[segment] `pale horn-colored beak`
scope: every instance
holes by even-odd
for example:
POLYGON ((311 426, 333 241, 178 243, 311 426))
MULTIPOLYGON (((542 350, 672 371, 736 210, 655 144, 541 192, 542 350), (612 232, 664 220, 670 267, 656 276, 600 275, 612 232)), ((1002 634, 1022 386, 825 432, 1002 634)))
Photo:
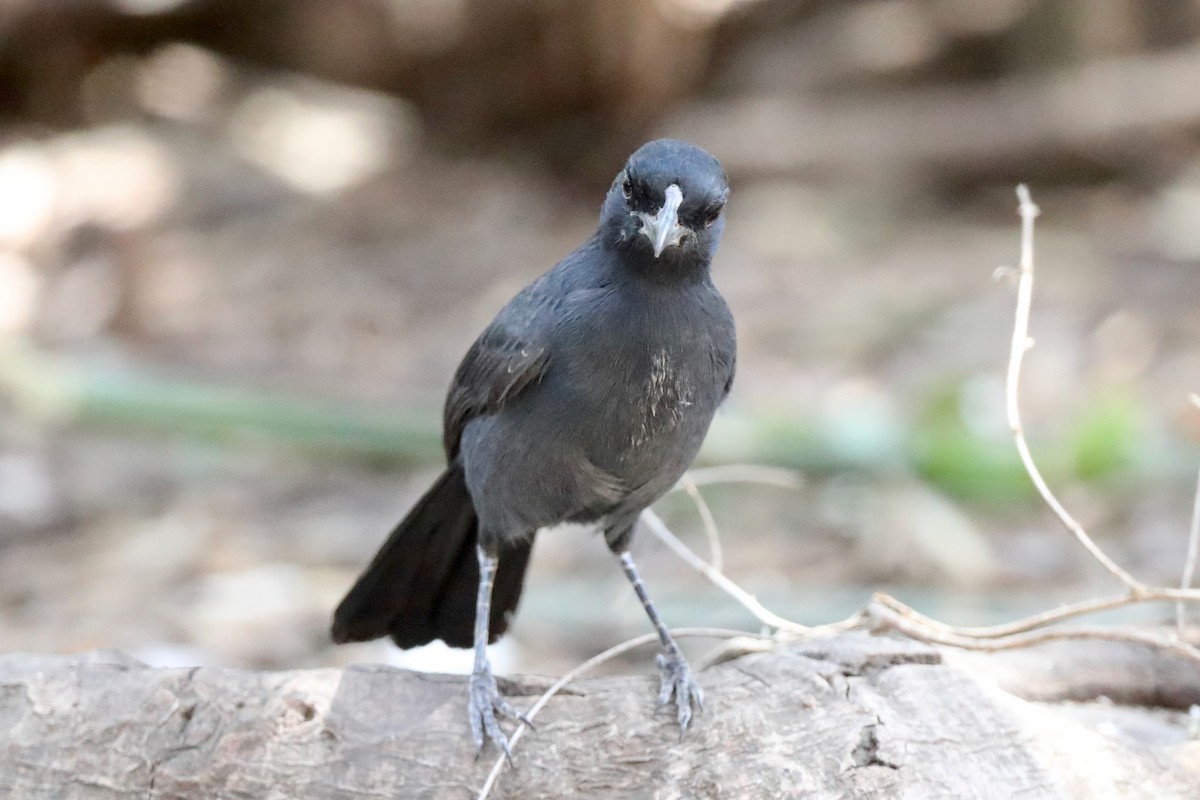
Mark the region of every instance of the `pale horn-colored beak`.
POLYGON ((639 232, 647 237, 652 244, 655 258, 659 257, 668 246, 678 245, 687 229, 678 222, 678 210, 683 200, 682 190, 675 183, 666 188, 663 206, 654 215, 644 212, 634 212, 644 223, 639 232))

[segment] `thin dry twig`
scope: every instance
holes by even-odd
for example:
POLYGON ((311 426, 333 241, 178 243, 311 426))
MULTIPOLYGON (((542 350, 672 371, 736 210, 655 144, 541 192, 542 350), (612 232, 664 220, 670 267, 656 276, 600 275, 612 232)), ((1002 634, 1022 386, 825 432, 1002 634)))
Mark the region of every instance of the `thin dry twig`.
POLYGON ((940 629, 934 630, 920 621, 909 618, 882 604, 870 604, 866 611, 866 617, 875 622, 875 628, 891 628, 917 640, 969 650, 988 652, 1031 647, 1051 641, 1072 640, 1102 640, 1135 643, 1162 649, 1200 664, 1200 649, 1185 643, 1148 632, 1114 628, 1085 628, 1051 629, 997 638, 981 639, 940 629))
POLYGON ((1149 588, 1141 595, 1135 597, 1127 593, 1100 598, 1096 598, 1061 606, 1008 623, 989 626, 969 627, 949 625, 924 615, 887 593, 877 593, 872 602, 885 606, 929 628, 976 639, 995 639, 1008 637, 1051 625, 1072 618, 1139 603, 1158 602, 1200 603, 1200 590, 1179 590, 1155 587, 1149 588))
MULTIPOLYGON (((1197 561, 1200 556, 1200 475, 1198 475, 1191 518, 1187 554, 1181 584, 1181 591, 1187 591, 1191 589, 1196 569, 1197 561)), ((1176 611, 1177 633, 1181 638, 1184 634, 1187 622, 1186 605, 1184 601, 1180 600, 1177 605, 1176 611)))
MULTIPOLYGON (((1188 546, 1183 575, 1181 581, 1181 589, 1185 591, 1190 589, 1192 585, 1200 552, 1200 476, 1198 476, 1197 487, 1194 497, 1192 515, 1190 525, 1188 546)), ((1187 622, 1184 601, 1179 601, 1176 610, 1177 634, 1182 637, 1184 635, 1187 622)), ((1190 403, 1200 409, 1200 394, 1189 394, 1190 403)))
POLYGON ((782 468, 750 464, 733 464, 696 468, 687 471, 686 477, 697 486, 713 484, 751 483, 789 489, 798 489, 804 485, 803 476, 792 470, 782 468))
POLYGON ((765 625, 780 630, 807 636, 813 634, 813 629, 786 619, 768 610, 753 596, 701 558, 674 535, 658 515, 650 509, 645 509, 641 518, 655 535, 659 539, 687 563, 699 571, 712 582, 740 603, 765 625))
MULTIPOLYGON (((596 667, 626 652, 658 641, 657 633, 649 633, 620 643, 587 660, 562 676, 541 695, 525 715, 526 719, 532 721, 551 699, 565 687, 596 667)), ((769 639, 770 637, 758 634, 722 629, 696 628, 672 629, 671 634, 678 638, 696 637, 722 639, 747 638, 769 639)), ((508 760, 502 752, 497 758, 485 782, 478 795, 476 800, 486 800, 508 760)), ((509 740, 510 749, 515 748, 528 726, 520 721, 509 740)))
POLYGON ((686 473, 681 480, 680 484, 693 503, 701 519, 710 546, 710 565, 719 572, 723 572, 723 552, 718 528, 711 510, 693 479, 686 473))
POLYGON ((714 484, 749 483, 795 489, 803 487, 803 478, 794 471, 775 467, 747 464, 723 465, 689 470, 671 490, 684 490, 693 502, 702 521, 712 554, 709 564, 718 572, 723 573, 723 554, 718 527, 710 508, 699 490, 699 486, 714 484))
POLYGON ((1051 491, 1033 460, 1024 434, 1019 405, 1019 385, 1021 368, 1025 353, 1033 345, 1028 333, 1034 273, 1034 221, 1041 210, 1033 203, 1027 186, 1022 184, 1017 187, 1020 217, 1022 221, 1021 258, 1018 272, 1017 301, 1006 386, 1006 400, 1007 418, 1023 465, 1044 501, 1083 547, 1114 576, 1126 585, 1132 596, 1139 596, 1147 591, 1146 587, 1120 566, 1099 548, 1079 522, 1074 519, 1051 491))
POLYGON ((921 640, 967 649, 989 651, 1033 646, 1047 641, 1070 639, 1103 639, 1132 642, 1157 647, 1200 663, 1200 648, 1148 632, 1093 628, 1041 629, 1066 619, 1141 602, 1177 600, 1177 623, 1182 634, 1185 602, 1200 602, 1200 592, 1190 589, 1200 540, 1200 482, 1197 487, 1187 563, 1181 589, 1148 588, 1106 555, 1051 492, 1032 458, 1024 434, 1019 405, 1019 379, 1024 355, 1031 345, 1028 333, 1033 281, 1034 221, 1040 212, 1025 185, 1017 186, 1022 227, 1020 268, 1017 274, 1018 294, 1006 387, 1006 413, 1022 463, 1044 501, 1086 550, 1129 589, 1125 594, 1088 600, 1049 610, 1011 623, 977 628, 954 627, 925 616, 887 594, 877 594, 865 611, 865 617, 921 640))

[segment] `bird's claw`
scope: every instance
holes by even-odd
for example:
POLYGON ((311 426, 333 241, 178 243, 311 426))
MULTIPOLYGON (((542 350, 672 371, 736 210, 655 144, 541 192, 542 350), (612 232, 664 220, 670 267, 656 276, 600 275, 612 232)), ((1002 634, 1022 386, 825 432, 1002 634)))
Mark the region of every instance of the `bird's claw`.
POLYGON ((482 754, 485 741, 485 737, 501 749, 511 765, 514 761, 508 740, 497 719, 498 715, 519 721, 533 728, 527 717, 505 701, 500 694, 494 677, 489 669, 472 673, 469 680, 469 720, 477 758, 482 754))
POLYGON ((690 667, 682 654, 676 650, 662 653, 657 656, 656 663, 661 673, 661 680, 658 704, 659 711, 673 701, 676 707, 681 740, 686 732, 692 717, 693 703, 697 711, 703 711, 703 690, 692 680, 690 667))

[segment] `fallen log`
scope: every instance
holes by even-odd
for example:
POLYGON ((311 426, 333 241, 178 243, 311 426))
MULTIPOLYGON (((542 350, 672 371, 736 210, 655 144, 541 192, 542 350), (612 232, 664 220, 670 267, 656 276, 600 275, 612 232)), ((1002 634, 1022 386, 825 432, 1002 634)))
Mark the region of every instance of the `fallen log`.
MULTIPOLYGON (((942 650, 905 640, 854 633, 733 657, 701 672, 707 708, 682 742, 669 714, 654 715, 654 675, 583 679, 551 702, 516 750, 517 767, 502 776, 492 798, 933 798, 1194 798, 1200 795, 1200 747, 1185 710, 1118 706, 1094 696, 1123 678, 1113 671, 1089 683, 1089 699, 1060 687, 1070 679, 1071 647, 1058 646, 1039 658, 1007 663, 1004 656, 945 657, 942 650), (1024 674, 1042 697, 1071 697, 1069 702, 1038 702, 1019 698, 1024 674), (1048 692, 1040 663, 1060 688, 1048 692)), ((151 669, 114 650, 76 656, 0 656, 0 796, 29 800, 72 798, 238 799, 289 798, 475 798, 493 759, 475 760, 466 730, 464 679, 372 666, 271 673, 221 668, 151 669)), ((1188 703, 1200 695, 1200 667, 1173 660, 1170 669, 1130 669, 1130 680, 1172 682, 1170 689, 1134 695, 1188 703)), ((550 681, 524 676, 501 683, 517 707, 527 708, 550 681)), ((1111 644, 1132 660, 1165 658, 1144 648, 1111 644)), ((1094 643, 1081 643, 1095 663, 1094 643)))

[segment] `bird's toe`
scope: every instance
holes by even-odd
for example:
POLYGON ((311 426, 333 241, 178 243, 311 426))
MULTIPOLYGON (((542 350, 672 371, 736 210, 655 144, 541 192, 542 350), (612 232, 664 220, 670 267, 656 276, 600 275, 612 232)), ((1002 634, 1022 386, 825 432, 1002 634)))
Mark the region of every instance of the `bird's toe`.
POLYGON ((688 728, 692 718, 694 705, 696 710, 703 710, 703 692, 691 677, 691 668, 681 653, 668 653, 659 654, 656 661, 661 673, 661 679, 658 703, 659 710, 674 701, 681 738, 688 728))
POLYGON ((508 739, 497 719, 497 714, 527 722, 522 714, 518 712, 500 696, 494 677, 488 672, 472 673, 469 686, 469 720, 477 757, 481 755, 486 739, 501 749, 511 764, 513 759, 508 739))

